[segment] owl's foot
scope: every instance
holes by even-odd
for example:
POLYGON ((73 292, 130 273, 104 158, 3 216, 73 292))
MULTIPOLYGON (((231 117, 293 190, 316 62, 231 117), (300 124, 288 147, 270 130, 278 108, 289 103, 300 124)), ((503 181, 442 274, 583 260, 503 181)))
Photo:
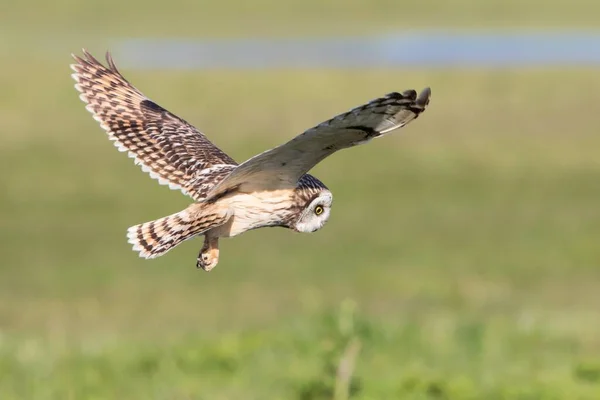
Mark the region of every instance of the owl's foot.
POLYGON ((203 270, 208 272, 212 270, 218 263, 219 257, 218 238, 213 238, 205 237, 204 244, 198 256, 197 261, 196 267, 203 270))

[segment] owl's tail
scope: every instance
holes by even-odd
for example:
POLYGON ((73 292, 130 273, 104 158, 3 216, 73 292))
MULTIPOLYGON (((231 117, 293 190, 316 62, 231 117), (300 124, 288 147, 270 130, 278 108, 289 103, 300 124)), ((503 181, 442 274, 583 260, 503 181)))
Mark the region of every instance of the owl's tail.
POLYGON ((202 203, 197 203, 180 212, 158 219, 130 227, 127 232, 128 242, 133 245, 133 250, 139 252, 139 256, 147 259, 159 257, 186 240, 190 239, 207 231, 223 224, 230 218, 230 212, 226 209, 220 209, 214 205, 202 203))

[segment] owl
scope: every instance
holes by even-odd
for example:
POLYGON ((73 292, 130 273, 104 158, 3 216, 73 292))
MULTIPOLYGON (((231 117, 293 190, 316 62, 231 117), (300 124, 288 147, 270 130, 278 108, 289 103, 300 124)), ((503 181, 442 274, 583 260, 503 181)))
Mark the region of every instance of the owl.
POLYGON ((250 230, 266 227, 283 227, 298 232, 308 233, 317 231, 328 221, 332 205, 332 193, 320 180, 307 173, 319 162, 339 150, 366 143, 404 126, 418 117, 430 103, 431 90, 427 87, 419 94, 415 91, 393 92, 345 112, 306 131, 277 147, 259 154, 240 164, 216 146, 201 132, 183 119, 165 109, 145 96, 120 73, 108 51, 105 66, 84 49, 82 58, 74 54, 75 63, 71 65, 79 97, 119 151, 125 152, 145 171, 158 181, 189 196, 194 202, 183 210, 162 218, 132 226, 127 231, 128 240, 141 257, 149 259, 161 256, 184 241, 199 236, 204 236, 204 242, 196 260, 196 267, 210 272, 219 262, 219 239, 237 236, 250 230))

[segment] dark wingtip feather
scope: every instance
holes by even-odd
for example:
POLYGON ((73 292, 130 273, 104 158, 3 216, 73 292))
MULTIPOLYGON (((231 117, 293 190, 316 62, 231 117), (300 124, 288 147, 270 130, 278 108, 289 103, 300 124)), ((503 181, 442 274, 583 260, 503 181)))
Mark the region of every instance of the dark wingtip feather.
POLYGON ((431 91, 430 87, 425 87, 421 92, 416 100, 416 104, 424 108, 425 107, 429 104, 431 96, 431 91))
POLYGON ((120 74, 119 70, 118 69, 115 64, 111 54, 110 51, 107 51, 105 57, 107 62, 110 69, 115 72, 120 74))
POLYGON ((403 98, 407 98, 414 101, 417 97, 417 93, 415 90, 411 89, 410 89, 402 92, 402 96, 403 98))
POLYGON ((77 55, 73 53, 71 55, 76 62, 76 63, 71 65, 71 68, 77 72, 79 72, 79 68, 83 68, 83 69, 91 67, 107 70, 109 70, 119 75, 125 82, 129 83, 123 76, 118 69, 109 50, 106 52, 105 56, 108 66, 108 68, 105 66, 86 49, 82 48, 83 57, 77 55))
POLYGON ((102 65, 93 55, 86 50, 84 49, 83 51, 86 58, 87 62, 93 65, 102 65))

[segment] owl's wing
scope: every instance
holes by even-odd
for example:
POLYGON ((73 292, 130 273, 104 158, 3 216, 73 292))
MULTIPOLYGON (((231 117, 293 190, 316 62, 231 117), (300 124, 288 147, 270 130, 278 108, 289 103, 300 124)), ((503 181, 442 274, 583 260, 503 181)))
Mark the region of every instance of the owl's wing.
POLYGON ((243 184, 251 184, 255 187, 270 189, 293 185, 306 173, 323 159, 339 150, 368 142, 374 138, 380 137, 407 124, 418 117, 427 108, 432 91, 427 87, 418 96, 416 91, 408 90, 401 93, 393 92, 339 115, 308 130, 284 144, 260 154, 242 163, 208 193, 207 197, 212 197, 243 184))
POLYGON ((178 189, 198 201, 202 200, 210 189, 232 171, 238 165, 234 160, 209 141, 204 134, 182 119, 163 108, 146 97, 123 77, 116 67, 109 53, 106 54, 107 68, 84 49, 84 58, 73 55, 76 63, 70 66, 75 72, 72 76, 76 82, 75 87, 80 93, 80 98, 87 104, 86 108, 100 124, 119 150, 128 153, 131 158, 161 184, 168 184, 171 189, 178 189))

